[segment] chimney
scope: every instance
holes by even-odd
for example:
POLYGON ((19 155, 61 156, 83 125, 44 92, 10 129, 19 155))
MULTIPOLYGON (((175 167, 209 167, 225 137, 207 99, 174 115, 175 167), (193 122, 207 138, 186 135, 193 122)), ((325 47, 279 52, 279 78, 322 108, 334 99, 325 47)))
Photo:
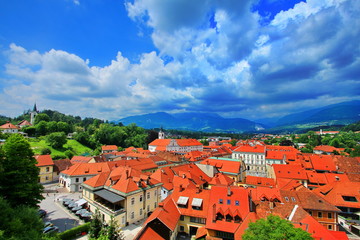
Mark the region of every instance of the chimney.
POLYGON ((129 177, 129 172, 130 171, 126 170, 126 179, 130 178, 129 177))
POLYGON ((181 193, 184 189, 182 184, 180 184, 179 189, 179 190, 181 193))
POLYGON ((216 221, 216 205, 214 202, 212 209, 213 215, 213 219, 212 220, 214 224, 216 221))
POLYGON ((229 185, 227 188, 227 196, 231 196, 232 192, 231 193, 231 189, 229 185))
POLYGON ((196 193, 199 194, 201 192, 200 185, 196 185, 196 193))
POLYGON ((164 204, 165 203, 161 202, 158 204, 158 208, 159 207, 163 209, 164 208, 164 204))
POLYGON ((269 203, 269 207, 270 209, 274 209, 274 202, 270 200, 269 203))

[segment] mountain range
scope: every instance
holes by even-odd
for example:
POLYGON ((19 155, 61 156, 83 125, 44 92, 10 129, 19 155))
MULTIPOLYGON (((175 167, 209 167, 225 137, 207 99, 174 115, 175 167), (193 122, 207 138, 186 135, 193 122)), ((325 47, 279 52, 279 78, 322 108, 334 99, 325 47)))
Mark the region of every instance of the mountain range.
POLYGON ((115 122, 121 122, 125 125, 135 122, 138 126, 149 129, 162 127, 166 129, 172 129, 196 131, 211 132, 229 132, 233 133, 248 132, 270 132, 293 131, 320 126, 342 125, 346 125, 360 120, 360 101, 351 101, 330 105, 323 107, 287 115, 279 119, 260 119, 253 121, 242 118, 224 118, 217 114, 211 113, 181 113, 171 114, 162 112, 126 117, 115 122))

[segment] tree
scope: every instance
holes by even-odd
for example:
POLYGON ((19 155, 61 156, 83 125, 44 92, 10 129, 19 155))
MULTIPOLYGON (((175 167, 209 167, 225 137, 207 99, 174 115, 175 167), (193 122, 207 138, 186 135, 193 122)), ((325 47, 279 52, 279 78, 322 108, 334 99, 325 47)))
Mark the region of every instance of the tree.
POLYGON ((59 149, 63 147, 63 146, 67 141, 66 136, 64 132, 54 132, 56 133, 52 133, 47 136, 46 141, 50 146, 56 149, 59 149))
POLYGON ((243 240, 285 240, 283 239, 290 240, 308 240, 313 239, 309 233, 299 228, 295 228, 293 224, 289 221, 281 218, 278 216, 270 215, 265 219, 260 219, 255 222, 251 222, 248 229, 246 229, 244 234, 242 237, 243 240))
POLYGON ((24 137, 18 134, 14 134, 8 138, 0 150, 0 197, 2 197, 6 200, 13 206, 24 205, 32 207, 36 207, 37 205, 43 198, 41 194, 43 189, 42 185, 38 182, 39 168, 35 165, 37 162, 33 156, 34 154, 30 147, 30 145, 24 137))
POLYGON ((93 220, 91 222, 89 231, 89 235, 91 239, 97 239, 100 235, 100 231, 102 230, 103 222, 100 213, 98 209, 97 210, 96 208, 95 213, 93 216, 93 220))
POLYGON ((12 207, 7 201, 0 197, 0 214, 1 218, 0 225, 0 232, 3 232, 0 235, 0 239, 41 239, 43 227, 43 223, 41 219, 38 215, 36 209, 31 207, 22 205, 16 207, 12 207))
POLYGON ((41 121, 35 125, 37 135, 43 136, 46 135, 48 130, 47 129, 47 122, 43 121, 41 121))
POLYGON ((47 155, 51 154, 51 150, 48 148, 42 148, 41 151, 41 155, 47 155))
POLYGON ((50 121, 50 117, 45 113, 39 113, 41 114, 37 114, 35 118, 35 122, 34 123, 35 125, 42 121, 48 122, 50 121))

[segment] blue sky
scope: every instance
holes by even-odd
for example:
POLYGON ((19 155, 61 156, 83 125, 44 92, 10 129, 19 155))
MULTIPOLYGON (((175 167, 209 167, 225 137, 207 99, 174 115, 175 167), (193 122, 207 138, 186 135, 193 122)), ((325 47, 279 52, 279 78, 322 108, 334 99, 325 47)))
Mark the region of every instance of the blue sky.
POLYGON ((13 117, 32 107, 35 101, 40 109, 52 109, 68 114, 114 120, 128 116, 163 111, 171 113, 180 112, 214 112, 226 117, 241 117, 251 119, 276 117, 313 108, 360 98, 360 2, 355 0, 311 0, 307 1, 293 0, 197 0, 131 0, 127 1, 115 0, 51 0, 15 0, 0 2, 0 100, 2 104, 0 114, 13 117))

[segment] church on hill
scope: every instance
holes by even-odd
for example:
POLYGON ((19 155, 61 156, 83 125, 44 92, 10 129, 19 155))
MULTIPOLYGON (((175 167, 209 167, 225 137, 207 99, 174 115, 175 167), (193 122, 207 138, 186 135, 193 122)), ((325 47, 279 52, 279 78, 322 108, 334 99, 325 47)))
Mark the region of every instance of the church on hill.
POLYGON ((184 153, 194 151, 203 151, 203 146, 198 140, 194 139, 165 139, 165 135, 163 131, 161 129, 159 133, 159 138, 155 140, 150 143, 149 144, 148 148, 150 152, 164 151, 179 152, 184 153))

